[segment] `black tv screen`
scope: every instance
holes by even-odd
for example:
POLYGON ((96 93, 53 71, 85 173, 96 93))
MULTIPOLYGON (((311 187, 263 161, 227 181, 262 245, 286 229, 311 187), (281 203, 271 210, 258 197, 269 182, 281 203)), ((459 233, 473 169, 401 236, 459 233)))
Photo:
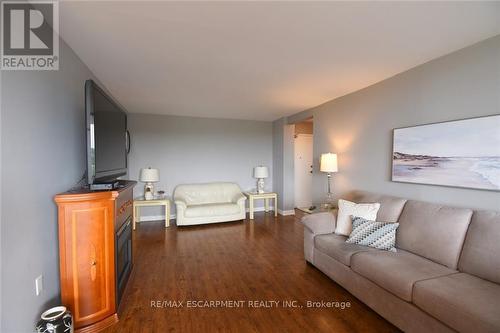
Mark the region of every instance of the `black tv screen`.
POLYGON ((87 180, 88 184, 112 181, 121 176, 127 174, 127 153, 129 144, 127 128, 127 116, 126 112, 92 80, 87 80, 85 84, 85 101, 87 132, 87 180))

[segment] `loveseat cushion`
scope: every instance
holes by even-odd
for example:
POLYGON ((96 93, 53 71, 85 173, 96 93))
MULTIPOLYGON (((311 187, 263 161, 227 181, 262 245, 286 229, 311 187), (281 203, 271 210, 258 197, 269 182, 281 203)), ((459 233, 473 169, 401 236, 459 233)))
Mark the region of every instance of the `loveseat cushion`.
POLYGON ((382 222, 397 222, 404 207, 407 199, 380 194, 373 193, 362 191, 354 191, 350 197, 354 202, 363 203, 370 203, 375 202, 380 203, 380 209, 378 210, 376 220, 382 222))
POLYGON ((350 244, 345 242, 348 237, 340 235, 332 234, 327 234, 323 235, 317 235, 314 239, 315 248, 321 252, 344 264, 344 265, 351 266, 351 259, 352 255, 359 252, 377 250, 373 248, 359 245, 355 244, 350 244))
POLYGON ((408 302, 412 302, 412 290, 416 281, 448 275, 457 272, 442 265, 433 262, 417 255, 398 249, 397 252, 391 252, 378 250, 374 251, 356 253, 351 259, 351 267, 354 271, 368 279, 384 289, 403 299, 408 302))
POLYGON ((232 203, 215 203, 211 204, 190 205, 186 207, 185 213, 185 217, 195 217, 214 216, 218 216, 231 215, 240 213, 240 208, 238 204, 232 203))
POLYGON ((400 225, 397 232, 396 241, 397 247, 419 255, 446 266, 452 269, 456 269, 459 258, 472 213, 471 209, 449 207, 436 204, 410 200, 406 203, 399 220, 400 225))
POLYGON ((465 273, 458 273, 438 278, 422 281, 415 283, 413 294, 413 302, 424 311, 442 321, 449 326, 454 329, 461 332, 500 332, 500 285, 488 281, 465 273))
POLYGON ((475 211, 472 216, 472 220, 469 226, 459 263, 459 270, 488 280, 493 282, 500 283, 500 212, 490 211, 475 211))

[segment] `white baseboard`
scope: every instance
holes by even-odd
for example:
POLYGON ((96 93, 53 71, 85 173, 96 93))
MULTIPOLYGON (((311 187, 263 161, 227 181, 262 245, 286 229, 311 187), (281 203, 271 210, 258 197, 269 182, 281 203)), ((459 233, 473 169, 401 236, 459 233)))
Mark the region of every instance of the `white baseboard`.
MULTIPOLYGON (((147 222, 163 220, 165 219, 165 215, 151 215, 147 216, 141 216, 139 220, 137 221, 138 223, 143 222, 147 222)), ((265 211, 265 207, 255 207, 253 212, 261 212, 265 211)), ((170 219, 176 219, 176 214, 171 214, 170 219)), ((274 207, 270 205, 269 209, 274 212, 274 207)), ((278 209, 278 213, 282 215, 286 215, 281 213, 283 212, 282 211, 278 209)), ((288 212, 292 212, 292 214, 285 214, 288 215, 293 215, 295 211, 285 211, 288 212)), ((248 213, 250 209, 246 208, 246 212, 248 213)))
MULTIPOLYGON (((265 207, 254 207, 254 212, 261 212, 265 211, 265 207)), ((269 206, 269 210, 272 211, 274 211, 274 206, 269 206)), ((249 213, 249 208, 246 208, 246 212, 249 213)))
MULTIPOLYGON (((138 223, 142 222, 161 221, 165 220, 165 215, 152 215, 148 216, 143 216, 137 221, 138 223)), ((176 218, 176 214, 171 214, 170 219, 174 219, 176 218)))
POLYGON ((282 210, 278 209, 278 213, 283 216, 286 216, 295 215, 295 210, 282 210))

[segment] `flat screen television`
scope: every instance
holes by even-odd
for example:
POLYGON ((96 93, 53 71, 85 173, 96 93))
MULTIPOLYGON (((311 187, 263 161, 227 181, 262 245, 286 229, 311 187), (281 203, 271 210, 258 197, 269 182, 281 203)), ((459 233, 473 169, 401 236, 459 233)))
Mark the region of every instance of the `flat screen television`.
POLYGON ((127 128, 127 115, 124 109, 109 96, 92 80, 86 80, 85 85, 86 138, 87 146, 87 184, 94 184, 111 182, 127 173, 127 157, 130 147, 130 138, 127 128))

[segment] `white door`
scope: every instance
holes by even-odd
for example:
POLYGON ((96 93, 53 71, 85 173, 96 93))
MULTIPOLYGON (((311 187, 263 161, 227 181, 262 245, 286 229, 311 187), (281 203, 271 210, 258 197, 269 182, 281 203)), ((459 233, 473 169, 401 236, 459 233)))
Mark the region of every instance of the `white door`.
POLYGON ((312 166, 313 158, 313 135, 309 134, 298 134, 294 141, 294 181, 295 203, 295 207, 310 207, 312 204, 312 180, 313 164, 312 166))

